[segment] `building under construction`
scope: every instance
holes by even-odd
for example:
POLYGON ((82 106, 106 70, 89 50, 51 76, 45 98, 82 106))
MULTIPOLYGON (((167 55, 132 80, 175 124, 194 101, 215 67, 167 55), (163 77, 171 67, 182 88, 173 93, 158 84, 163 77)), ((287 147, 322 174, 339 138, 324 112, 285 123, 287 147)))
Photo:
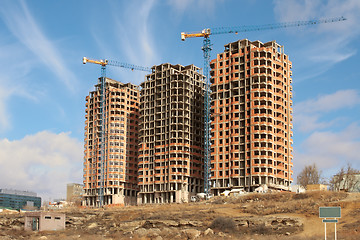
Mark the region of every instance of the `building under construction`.
POLYGON ((140 112, 140 133, 138 183, 140 191, 138 195, 138 204, 155 203, 187 202, 191 196, 203 191, 204 131, 204 86, 203 75, 199 73, 199 68, 193 65, 186 66, 178 65, 172 65, 167 63, 152 67, 153 72, 149 74, 141 85, 140 112))
POLYGON ((216 195, 226 190, 237 189, 241 188, 247 191, 253 191, 262 184, 266 184, 270 188, 287 190, 292 180, 292 104, 291 69, 292 65, 284 51, 283 47, 274 41, 263 43, 259 41, 251 41, 244 39, 225 45, 225 52, 217 54, 217 58, 211 61, 211 117, 212 121, 211 128, 211 191, 216 195))
POLYGON ((105 88, 105 103, 104 107, 105 111, 104 131, 102 129, 101 83, 95 86, 96 90, 90 93, 86 98, 86 104, 84 154, 84 186, 83 205, 95 207, 106 205, 119 205, 136 204, 136 198, 138 190, 137 183, 138 130, 139 110, 139 87, 130 83, 124 84, 106 77, 105 88), (100 136, 102 132, 106 133, 104 137, 100 136), (105 140, 102 146, 101 138, 105 140), (105 156, 100 156, 103 151, 105 156))

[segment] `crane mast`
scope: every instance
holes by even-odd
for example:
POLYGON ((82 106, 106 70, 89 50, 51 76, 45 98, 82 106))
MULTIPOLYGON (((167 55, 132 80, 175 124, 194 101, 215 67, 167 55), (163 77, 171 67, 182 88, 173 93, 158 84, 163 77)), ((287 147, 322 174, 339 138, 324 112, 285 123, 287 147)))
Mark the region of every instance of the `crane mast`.
POLYGON ((119 67, 148 72, 153 71, 149 68, 126 63, 122 63, 117 61, 104 59, 98 60, 89 59, 83 56, 83 64, 90 63, 101 65, 101 77, 99 78, 100 92, 100 109, 101 113, 100 126, 101 131, 100 132, 100 179, 99 200, 99 204, 101 208, 104 200, 105 177, 105 165, 107 158, 106 138, 107 134, 106 129, 107 120, 106 111, 106 67, 107 65, 119 67))
POLYGON ((300 21, 280 23, 260 25, 246 26, 229 27, 211 28, 206 28, 199 32, 194 32, 190 33, 182 32, 181 35, 181 40, 184 41, 188 38, 192 38, 203 37, 203 48, 202 46, 204 61, 204 72, 203 70, 205 86, 204 103, 204 135, 205 133, 204 142, 204 193, 209 195, 210 191, 210 161, 211 157, 210 140, 210 95, 210 73, 209 69, 211 53, 211 46, 210 35, 226 34, 230 33, 234 33, 236 34, 240 32, 258 31, 272 29, 277 29, 291 27, 295 27, 325 23, 330 23, 342 21, 347 19, 343 17, 338 17, 334 18, 322 19, 317 20, 305 21, 300 21))

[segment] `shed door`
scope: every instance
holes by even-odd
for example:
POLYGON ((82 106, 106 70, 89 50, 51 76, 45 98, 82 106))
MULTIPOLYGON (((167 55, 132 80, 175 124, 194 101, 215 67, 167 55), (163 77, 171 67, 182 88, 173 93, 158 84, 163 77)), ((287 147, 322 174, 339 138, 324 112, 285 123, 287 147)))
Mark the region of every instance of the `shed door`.
POLYGON ((32 226, 32 230, 34 231, 38 231, 39 229, 39 218, 37 217, 33 217, 32 226))

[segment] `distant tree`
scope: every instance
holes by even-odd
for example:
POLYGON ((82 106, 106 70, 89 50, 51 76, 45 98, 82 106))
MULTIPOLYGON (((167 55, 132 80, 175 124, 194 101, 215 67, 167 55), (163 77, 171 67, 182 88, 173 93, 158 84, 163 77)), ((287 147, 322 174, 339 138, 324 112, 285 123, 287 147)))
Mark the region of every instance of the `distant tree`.
POLYGON ((316 165, 315 164, 311 165, 306 165, 297 177, 297 183, 306 189, 308 184, 319 184, 320 182, 321 176, 321 172, 318 170, 316 165))
POLYGON ((360 182, 359 178, 357 178, 356 174, 360 174, 360 171, 356 169, 352 168, 351 164, 347 164, 347 166, 340 169, 338 173, 333 176, 330 181, 330 188, 334 191, 344 190, 347 191, 355 191, 355 188, 360 186, 360 182))
POLYGON ((70 202, 73 206, 80 207, 81 207, 82 203, 82 196, 78 196, 76 195, 72 197, 70 201, 70 202))

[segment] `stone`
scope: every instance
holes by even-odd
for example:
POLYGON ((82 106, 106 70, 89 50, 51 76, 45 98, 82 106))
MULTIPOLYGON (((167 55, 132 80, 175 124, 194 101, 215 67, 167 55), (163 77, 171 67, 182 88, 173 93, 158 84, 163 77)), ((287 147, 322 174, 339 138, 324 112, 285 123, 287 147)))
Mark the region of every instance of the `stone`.
POLYGON ((124 231, 126 232, 130 232, 135 230, 139 228, 145 224, 147 222, 143 220, 139 221, 133 221, 121 223, 119 227, 120 228, 124 231))
POLYGON ((210 228, 209 228, 205 230, 204 233, 205 236, 209 235, 213 235, 214 233, 214 231, 210 228))
POLYGON ((160 236, 156 236, 158 237, 153 238, 153 240, 162 240, 164 239, 160 236))
POLYGON ((15 225, 10 227, 13 228, 11 229, 18 231, 22 230, 25 228, 20 226, 15 225))
POLYGON ((162 228, 161 233, 161 235, 168 235, 172 233, 173 231, 174 230, 167 227, 163 227, 165 228, 162 228))
POLYGON ((45 236, 42 236, 38 239, 43 240, 49 239, 45 236))
POLYGON ((220 232, 217 234, 221 237, 227 237, 227 234, 223 232, 220 232))
POLYGON ((179 225, 184 226, 200 227, 202 226, 202 222, 185 220, 180 220, 179 225))
POLYGON ((151 228, 147 230, 147 236, 153 238, 159 236, 160 232, 161 232, 160 229, 156 228, 151 228))
POLYGON ((150 220, 146 221, 150 224, 152 224, 154 226, 160 226, 164 225, 170 227, 178 227, 179 225, 179 223, 175 221, 171 220, 150 220))
POLYGON ((237 224, 240 226, 244 227, 248 227, 249 225, 249 221, 245 220, 239 220, 237 224))
POLYGON ((154 238, 160 235, 160 229, 156 228, 152 228, 148 229, 144 228, 139 228, 134 231, 134 234, 140 237, 147 237, 154 238))
POLYGON ((201 233, 199 230, 193 229, 185 229, 181 231, 186 235, 187 238, 193 240, 191 239, 195 239, 199 237, 200 237, 201 233))
POLYGON ((290 232, 286 232, 285 235, 289 236, 290 234, 290 232))
POLYGON ((143 228, 138 228, 140 229, 136 229, 134 232, 134 234, 138 235, 139 237, 143 237, 147 235, 147 229, 143 228))
POLYGON ((99 226, 98 225, 98 224, 94 222, 95 223, 91 223, 88 227, 88 229, 93 229, 99 226))

